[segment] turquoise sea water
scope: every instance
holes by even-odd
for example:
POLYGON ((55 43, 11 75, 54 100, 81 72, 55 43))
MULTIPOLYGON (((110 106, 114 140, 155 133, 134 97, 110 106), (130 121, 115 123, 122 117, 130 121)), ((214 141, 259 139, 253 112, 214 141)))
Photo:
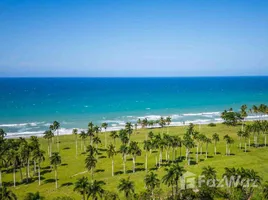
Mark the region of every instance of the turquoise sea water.
MULTIPOLYGON (((231 107, 237 110, 243 104, 250 106, 254 104, 268 103, 268 77, 192 77, 190 78, 0 78, 0 128, 5 129, 9 136, 28 135, 40 135, 46 130, 49 124, 56 120, 61 123, 61 133, 66 134, 70 133, 72 128, 86 128, 89 121, 99 124, 106 120, 109 124, 110 129, 117 129, 123 126, 126 121, 131 121, 135 122, 139 118, 157 119, 161 116, 172 116, 173 125, 179 125, 183 122, 206 123, 220 121, 220 112, 231 107)), ((252 116, 248 118, 253 118, 256 116, 252 116)))

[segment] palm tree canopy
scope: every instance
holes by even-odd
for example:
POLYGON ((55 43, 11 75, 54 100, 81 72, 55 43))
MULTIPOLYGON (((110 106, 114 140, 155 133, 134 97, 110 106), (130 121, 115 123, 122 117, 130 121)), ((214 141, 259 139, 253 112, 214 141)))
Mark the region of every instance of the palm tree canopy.
POLYGON ((87 190, 88 186, 89 188, 89 183, 88 178, 83 176, 83 177, 78 179, 75 183, 74 191, 77 191, 81 193, 79 194, 83 194, 84 191, 87 190))
POLYGON ((26 198, 25 196, 24 200, 41 200, 46 199, 42 196, 41 196, 39 192, 35 192, 37 193, 27 193, 26 198))
POLYGON ((93 183, 90 184, 87 190, 88 195, 88 199, 90 197, 92 197, 92 199, 97 199, 97 197, 98 195, 101 199, 105 191, 102 186, 106 184, 105 183, 104 181, 98 181, 94 180, 93 183))
POLYGON ((177 163, 170 166, 171 167, 164 169, 167 171, 166 175, 163 176, 162 181, 165 184, 169 186, 173 184, 178 181, 181 176, 182 176, 185 171, 186 170, 182 167, 178 165, 180 164, 177 163))
POLYGON ((108 147, 107 151, 106 151, 109 158, 110 158, 116 155, 116 153, 115 146, 112 144, 111 143, 108 147))
POLYGON ((50 162, 52 166, 53 164, 56 169, 57 165, 61 164, 61 157, 58 152, 52 152, 52 154, 50 158, 50 162))
POLYGON ((0 187, 0 199, 3 200, 17 200, 17 198, 15 194, 10 190, 8 190, 5 186, 1 186, 3 187, 0 187))
POLYGON ((160 185, 160 181, 157 176, 158 175, 153 172, 150 172, 150 173, 146 175, 144 181, 146 185, 146 186, 150 191, 154 190, 154 188, 158 187, 160 185))
POLYGON ((85 166, 87 170, 90 170, 96 167, 97 159, 93 156, 89 154, 89 156, 88 154, 85 160, 85 166))
POLYGON ((130 197, 131 194, 134 193, 134 182, 132 181, 130 181, 130 177, 126 178, 128 179, 120 179, 119 186, 118 184, 118 189, 120 192, 124 192, 125 193, 125 197, 127 198, 130 197))

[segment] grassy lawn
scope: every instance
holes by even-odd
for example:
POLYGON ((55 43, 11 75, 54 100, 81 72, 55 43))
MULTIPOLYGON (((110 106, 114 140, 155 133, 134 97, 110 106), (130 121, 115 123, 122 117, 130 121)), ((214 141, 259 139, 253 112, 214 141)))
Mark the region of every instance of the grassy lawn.
MULTIPOLYGON (((200 132, 211 138, 213 133, 218 133, 220 136, 220 141, 217 146, 218 155, 214 156, 214 148, 213 144, 209 144, 209 158, 205 160, 205 145, 203 145, 203 155, 199 155, 201 160, 198 164, 187 166, 186 161, 180 162, 185 169, 193 173, 200 174, 203 167, 209 165, 216 168, 219 178, 224 171, 224 167, 241 167, 253 169, 258 172, 263 179, 263 181, 268 180, 268 147, 262 147, 258 148, 250 147, 246 153, 241 149, 238 148, 239 140, 236 133, 241 127, 231 127, 219 124, 215 127, 210 127, 206 125, 201 126, 200 132), (235 141, 231 148, 232 156, 225 156, 225 142, 222 137, 228 133, 235 141)), ((18 199, 23 199, 26 193, 39 191, 47 199, 52 199, 58 196, 70 196, 76 199, 81 199, 81 195, 73 191, 73 185, 76 180, 83 176, 88 176, 90 180, 90 173, 86 171, 84 162, 86 156, 80 148, 81 141, 78 136, 78 155, 76 158, 75 147, 75 135, 65 135, 60 137, 60 153, 62 160, 62 165, 58 167, 59 188, 55 190, 54 171, 50 171, 49 159, 46 153, 46 160, 42 165, 42 183, 39 187, 37 177, 34 182, 27 184, 18 184, 16 188, 10 187, 18 197, 18 199)), ((100 151, 100 153, 96 169, 93 177, 98 180, 102 180, 106 182, 105 189, 117 192, 117 186, 120 179, 128 177, 135 182, 135 191, 138 192, 144 190, 144 179, 145 173, 144 169, 145 157, 145 152, 143 151, 141 156, 137 157, 136 173, 132 174, 132 157, 128 156, 127 166, 128 174, 120 174, 123 169, 121 153, 118 153, 115 158, 115 176, 111 177, 111 159, 107 158, 106 151, 100 151)), ((143 142, 147 133, 152 130, 155 134, 163 132, 161 129, 141 129, 131 135, 131 139, 139 142, 143 150, 143 142)), ((169 135, 183 135, 185 132, 185 127, 169 127, 169 135)), ((155 159, 157 152, 148 156, 148 168, 155 168, 155 159)), ((3 173, 3 181, 12 185, 13 178, 11 169, 10 173, 3 173)), ((43 150, 47 151, 47 141, 40 137, 41 146, 43 150)), ((165 174, 164 167, 162 167, 156 171, 160 179, 165 174)), ((98 147, 104 150, 104 134, 100 134, 103 143, 98 147)), ((193 161, 195 161, 195 148, 193 148, 191 156, 193 161)), ((16 177, 17 181, 20 182, 20 175, 18 170, 16 177)), ((118 150, 121 143, 118 138, 116 146, 118 150)), ((182 149, 182 156, 186 155, 184 146, 182 149)), ((161 183, 161 187, 165 191, 166 186, 161 183)), ((114 142, 109 136, 108 143, 114 142)), ((56 144, 52 144, 55 151, 57 148, 56 144)), ((165 159, 165 150, 163 153, 163 159, 165 159)), ((89 137, 86 142, 89 144, 89 137)), ((259 140, 262 141, 262 135, 259 140)), ((162 130, 166 131, 166 127, 162 130)), ((170 150, 170 158, 172 152, 170 150)), ((119 197, 123 197, 122 193, 119 197)), ((23 172, 25 175, 25 168, 23 172)))

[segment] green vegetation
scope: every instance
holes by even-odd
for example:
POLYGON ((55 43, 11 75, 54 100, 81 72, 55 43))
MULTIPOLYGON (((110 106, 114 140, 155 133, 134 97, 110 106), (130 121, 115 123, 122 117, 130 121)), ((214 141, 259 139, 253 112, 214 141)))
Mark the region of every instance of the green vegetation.
MULTIPOLYGON (((133 199, 157 199, 161 198, 180 199, 268 199, 268 171, 267 167, 268 159, 268 149, 266 145, 266 136, 268 132, 268 122, 262 119, 252 122, 245 122, 244 119, 247 107, 243 106, 240 116, 233 121, 233 116, 229 118, 223 117, 228 123, 212 126, 202 125, 197 132, 193 124, 182 127, 170 127, 171 118, 162 118, 158 121, 149 123, 147 119, 140 120, 136 123, 144 128, 134 132, 136 126, 128 122, 124 130, 108 132, 106 123, 101 125, 102 129, 90 122, 86 132, 74 129, 72 135, 57 136, 55 141, 54 136, 61 124, 54 122, 44 134, 44 138, 38 138, 33 136, 28 139, 21 138, 17 139, 6 139, 5 131, 0 128, 0 200, 9 199, 59 199, 133 199), (197 191, 189 188, 183 188, 180 178, 186 171, 203 176, 205 181, 215 180, 215 185, 221 177, 230 177, 258 180, 254 183, 259 187, 244 187, 240 182, 235 186, 232 182, 229 188, 208 187, 207 184, 201 184, 197 191), (161 128, 152 128, 157 122, 161 128)), ((259 113, 265 113, 263 106, 259 106, 254 112, 259 113)))

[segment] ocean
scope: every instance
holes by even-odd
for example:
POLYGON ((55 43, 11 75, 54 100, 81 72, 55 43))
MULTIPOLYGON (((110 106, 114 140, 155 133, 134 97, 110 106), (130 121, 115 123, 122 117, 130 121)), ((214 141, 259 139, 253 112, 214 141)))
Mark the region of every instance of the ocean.
MULTIPOLYGON (((172 116, 172 125, 179 125, 192 122, 198 124, 214 122, 221 122, 220 114, 223 110, 231 107, 237 111, 243 103, 250 107, 255 104, 268 103, 268 77, 186 77, 184 78, 0 78, 0 127, 7 132, 9 137, 40 135, 45 131, 54 120, 59 121, 61 125, 60 134, 70 134, 73 128, 85 129, 90 120, 99 125, 103 122, 108 122, 110 130, 122 128, 127 121, 136 122, 138 118, 142 118, 146 117, 150 120, 158 119, 161 116, 172 116)), ((247 119, 253 119, 258 117, 253 115, 247 119)))

